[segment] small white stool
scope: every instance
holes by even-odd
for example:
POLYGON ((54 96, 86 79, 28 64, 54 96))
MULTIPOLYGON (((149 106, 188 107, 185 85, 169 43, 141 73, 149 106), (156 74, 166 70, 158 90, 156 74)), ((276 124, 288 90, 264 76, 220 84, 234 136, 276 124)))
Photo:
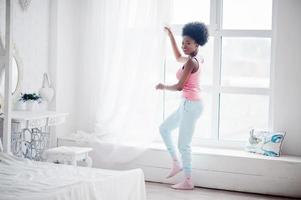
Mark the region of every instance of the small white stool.
POLYGON ((92 148, 81 147, 65 146, 59 146, 61 147, 52 148, 45 151, 46 161, 51 162, 57 163, 68 164, 76 166, 78 161, 85 163, 85 166, 90 167, 92 166, 92 160, 88 155, 89 152, 92 151, 92 148))

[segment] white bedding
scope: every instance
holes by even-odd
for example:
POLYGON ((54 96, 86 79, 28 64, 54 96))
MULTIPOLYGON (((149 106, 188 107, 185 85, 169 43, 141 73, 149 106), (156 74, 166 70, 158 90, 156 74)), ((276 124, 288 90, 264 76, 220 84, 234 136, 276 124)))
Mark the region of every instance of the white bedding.
POLYGON ((138 169, 123 171, 118 171, 78 167, 64 165, 31 161, 14 157, 0 152, 0 200, 38 200, 36 199, 45 200, 146 200, 144 177, 142 170, 138 169))

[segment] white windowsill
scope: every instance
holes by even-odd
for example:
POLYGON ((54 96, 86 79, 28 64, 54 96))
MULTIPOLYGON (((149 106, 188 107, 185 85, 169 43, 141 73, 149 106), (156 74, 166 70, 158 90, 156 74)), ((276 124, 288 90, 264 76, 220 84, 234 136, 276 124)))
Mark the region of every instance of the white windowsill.
MULTIPOLYGON (((206 146, 208 147, 200 146, 192 146, 192 151, 193 155, 203 155, 222 156, 229 157, 244 158, 257 159, 266 160, 270 160, 287 162, 300 163, 301 165, 301 157, 297 156, 286 155, 282 155, 279 157, 273 157, 250 153, 243 150, 243 148, 237 149, 239 148, 227 148, 224 146, 219 147, 213 146, 212 147, 206 146)), ((150 145, 149 149, 152 151, 166 151, 166 148, 164 144, 159 142, 155 142, 150 145)), ((82 143, 80 144, 86 143, 86 145, 88 145, 88 141, 79 140, 71 137, 60 137, 59 140, 69 141, 75 143, 75 144, 82 143)))
MULTIPOLYGON (((288 162, 299 163, 301 164, 301 157, 288 155, 282 155, 279 157, 264 156, 264 155, 250 153, 240 149, 219 148, 213 147, 200 147, 192 146, 192 151, 194 155, 205 155, 222 156, 233 157, 250 158, 254 159, 271 160, 288 162)), ((161 143, 153 143, 150 148, 152 150, 166 151, 166 147, 161 143)))

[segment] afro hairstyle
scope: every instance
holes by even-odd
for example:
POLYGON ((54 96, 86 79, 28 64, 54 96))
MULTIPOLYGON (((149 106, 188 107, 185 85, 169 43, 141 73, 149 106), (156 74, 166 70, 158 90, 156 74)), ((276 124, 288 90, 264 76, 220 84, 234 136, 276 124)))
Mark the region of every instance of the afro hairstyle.
POLYGON ((208 31, 207 27, 204 23, 198 22, 191 22, 184 25, 182 32, 182 36, 188 36, 194 40, 195 40, 195 42, 201 46, 203 46, 207 43, 208 39, 208 31))

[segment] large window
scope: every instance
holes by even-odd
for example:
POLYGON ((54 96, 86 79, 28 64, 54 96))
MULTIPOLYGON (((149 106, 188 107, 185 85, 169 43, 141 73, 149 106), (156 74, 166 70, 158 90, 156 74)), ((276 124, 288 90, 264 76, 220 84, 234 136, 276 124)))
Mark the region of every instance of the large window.
MULTIPOLYGON (((207 24, 209 29, 210 35, 209 41, 205 46, 200 49, 200 54, 205 58, 205 63, 203 67, 202 82, 201 81, 202 94, 205 104, 205 108, 203 113, 197 124, 193 141, 194 144, 220 144, 233 143, 247 140, 250 128, 270 128, 270 108, 271 82, 270 84, 271 64, 272 24, 272 0, 174 0, 173 13, 173 18, 171 26, 176 38, 179 48, 181 43, 181 31, 184 24, 191 21, 201 21, 207 24)), ((175 71, 182 66, 176 62, 174 58, 169 40, 167 42, 165 72, 165 83, 176 83, 175 71)), ((166 117, 174 111, 178 106, 180 94, 171 92, 165 92, 164 105, 164 116, 166 117)))

